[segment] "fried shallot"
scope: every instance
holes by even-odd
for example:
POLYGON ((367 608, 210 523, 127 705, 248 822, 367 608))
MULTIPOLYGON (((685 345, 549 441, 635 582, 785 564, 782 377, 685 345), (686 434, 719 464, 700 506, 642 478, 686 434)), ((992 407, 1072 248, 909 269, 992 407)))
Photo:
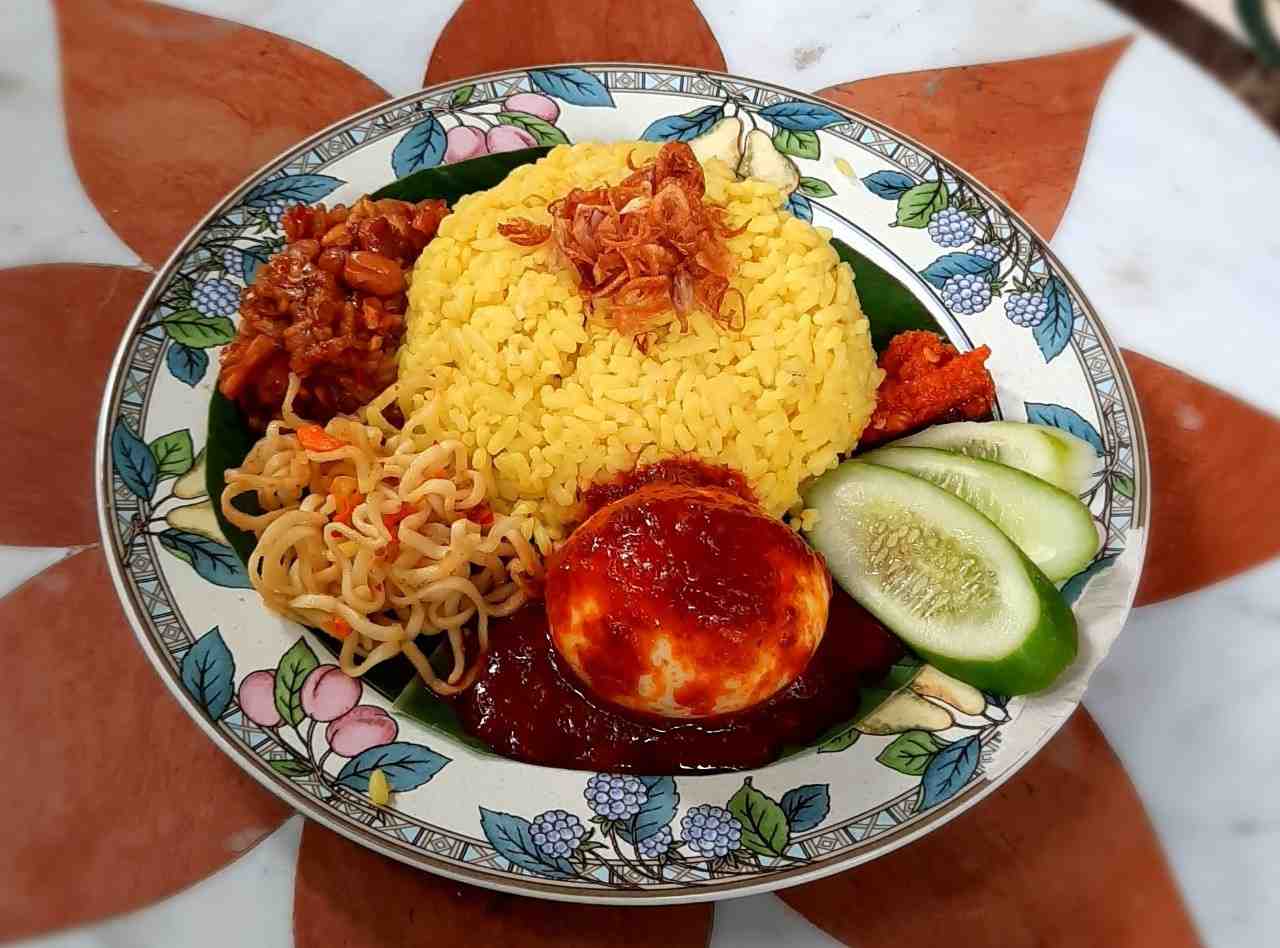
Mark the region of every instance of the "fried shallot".
POLYGON ((552 220, 548 226, 521 217, 501 222, 498 233, 520 246, 533 247, 552 239, 564 259, 577 271, 581 295, 592 305, 604 299, 608 304, 604 321, 618 332, 633 336, 642 350, 648 348, 664 313, 673 310, 683 332, 688 330, 688 314, 698 306, 727 328, 741 330, 745 316, 745 300, 730 285, 736 262, 725 241, 738 233, 725 223, 723 209, 705 202, 705 181, 702 168, 687 143, 665 143, 654 160, 638 167, 628 162, 634 172, 616 186, 573 190, 546 206, 552 220), (737 307, 725 306, 731 291, 739 298, 737 307))

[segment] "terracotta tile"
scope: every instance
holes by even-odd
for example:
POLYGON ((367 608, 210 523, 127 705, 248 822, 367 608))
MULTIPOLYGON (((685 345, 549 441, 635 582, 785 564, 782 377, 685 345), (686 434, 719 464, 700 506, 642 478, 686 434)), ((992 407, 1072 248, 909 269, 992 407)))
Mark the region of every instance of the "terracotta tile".
POLYGON ((1004 787, 972 810, 935 832, 862 868, 781 892, 782 898, 817 925, 849 945, 912 948, 954 944, 974 948, 1041 948, 1045 946, 1106 946, 1110 948, 1181 948, 1200 944, 1140 802, 1119 761, 1088 714, 1080 709, 1044 750, 1004 787))
POLYGON ((1137 392, 1147 433, 1152 472, 1153 499, 1149 547, 1136 601, 1140 605, 1160 601, 1209 585, 1280 555, 1280 419, 1171 367, 1127 349, 1123 353, 1137 392))
POLYGON ((64 546, 92 543, 98 534, 92 482, 92 451, 98 411, 110 362, 126 324, 151 277, 139 270, 107 266, 55 264, 0 270, 0 319, 5 341, 0 347, 0 374, 9 381, 6 396, 0 400, 0 424, 7 433, 7 450, 26 463, 0 466, 0 544, 64 546))
POLYGON ((334 121, 388 97, 381 88, 342 62, 288 39, 222 20, 137 0, 57 0, 65 105, 72 156, 86 190, 110 226, 146 261, 158 264, 213 203, 270 158, 334 121))
POLYGON ((176 892, 229 862, 279 825, 290 811, 238 769, 197 727, 167 691, 138 646, 118 604, 102 553, 96 547, 59 563, 0 601, 0 628, 5 629, 8 654, 0 673, 5 700, 0 707, 0 792, 7 804, 0 811, 0 879, 0 940, 17 938, 138 908, 176 892))
POLYGON ((580 0, 567 4, 556 0, 465 0, 437 39, 423 82, 428 85, 493 70, 572 61, 641 61, 725 70, 725 60, 716 39, 696 6, 689 0, 653 0, 639 4, 630 0, 580 0))
POLYGON ((310 821, 305 826, 299 853, 294 905, 294 933, 296 948, 364 948, 368 946, 468 945, 519 948, 596 948, 605 943, 618 948, 704 948, 710 939, 713 911, 709 903, 664 907, 625 907, 574 905, 509 895, 451 881, 407 866, 371 852, 310 821))
POLYGON ((1007 202, 1047 237, 1055 231, 1075 185, 1096 103, 1108 74, 1131 41, 1126 38, 1078 51, 1009 62, 913 72, 867 79, 827 88, 816 94, 879 120, 918 139, 1002 195, 1007 202))

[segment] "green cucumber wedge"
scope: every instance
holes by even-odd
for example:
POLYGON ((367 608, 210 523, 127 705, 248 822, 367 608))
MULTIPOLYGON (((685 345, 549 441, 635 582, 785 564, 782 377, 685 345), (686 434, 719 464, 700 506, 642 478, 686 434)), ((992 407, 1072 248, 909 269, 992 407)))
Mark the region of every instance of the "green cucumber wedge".
POLYGON ((920 477, 960 498, 996 524, 1052 581, 1065 581, 1086 567, 1100 549, 1100 537, 1088 508, 1073 495, 1041 479, 1005 465, 932 448, 890 446, 861 455, 858 460, 887 467, 920 477))
POLYGON ((1074 615, 1054 585, 992 522, 962 500, 919 477, 877 465, 849 460, 818 478, 805 493, 805 504, 818 512, 818 519, 808 536, 841 586, 933 666, 975 687, 1002 695, 1027 694, 1048 687, 1076 657, 1077 631, 1074 615))
POLYGON ((1085 490, 1091 477, 1099 467, 1099 457, 1091 444, 1061 429, 1039 424, 1000 421, 996 422, 960 422, 938 425, 893 442, 895 447, 925 447, 951 451, 980 459, 998 462, 1035 476, 1077 496, 1085 490))

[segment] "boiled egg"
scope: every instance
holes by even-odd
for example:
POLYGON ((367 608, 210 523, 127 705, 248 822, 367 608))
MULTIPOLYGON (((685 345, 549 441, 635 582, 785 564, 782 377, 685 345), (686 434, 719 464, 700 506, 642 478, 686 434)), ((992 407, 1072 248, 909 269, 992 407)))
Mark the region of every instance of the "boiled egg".
POLYGON ((789 685, 803 670, 820 643, 827 620, 832 581, 822 560, 797 534, 756 505, 722 489, 654 483, 603 507, 586 520, 552 558, 547 572, 546 599, 552 639, 567 668, 596 696, 627 709, 668 718, 695 719, 737 712, 759 704, 789 685))

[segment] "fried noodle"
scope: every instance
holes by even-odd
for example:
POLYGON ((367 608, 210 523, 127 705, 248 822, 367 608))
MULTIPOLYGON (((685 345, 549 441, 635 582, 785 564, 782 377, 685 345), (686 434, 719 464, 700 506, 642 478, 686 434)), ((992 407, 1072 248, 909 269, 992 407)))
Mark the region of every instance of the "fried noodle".
MULTIPOLYGON (((491 492, 484 475, 469 464, 467 448, 460 441, 446 440, 420 452, 410 437, 383 421, 381 411, 396 398, 394 386, 354 417, 338 415, 321 428, 293 413, 300 378, 292 375, 279 420, 273 421, 239 468, 228 470, 220 507, 230 523, 259 537, 248 564, 251 581, 269 608, 342 639, 340 667, 357 678, 381 662, 403 653, 436 694, 454 694, 470 686, 488 649, 488 620, 514 613, 539 586, 544 569, 530 542, 533 524, 525 517, 494 515, 487 502, 491 492), (427 657, 443 635, 452 655, 452 671, 442 679, 427 657), (261 513, 247 513, 234 504, 243 494, 255 497, 261 513), (467 627, 474 621, 474 641, 468 644, 467 627), (437 638, 425 651, 419 641, 437 638)), ((420 422, 411 416, 402 430, 412 431, 420 422)))

